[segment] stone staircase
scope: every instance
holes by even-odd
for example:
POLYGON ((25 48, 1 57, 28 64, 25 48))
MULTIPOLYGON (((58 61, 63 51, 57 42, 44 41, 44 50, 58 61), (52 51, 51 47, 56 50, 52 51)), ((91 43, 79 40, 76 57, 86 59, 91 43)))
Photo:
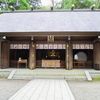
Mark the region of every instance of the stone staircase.
POLYGON ((47 70, 43 69, 45 70, 18 70, 14 71, 12 76, 11 79, 29 79, 27 80, 36 79, 58 79, 73 80, 87 80, 86 76, 84 72, 85 71, 79 71, 65 70, 59 70, 61 69, 57 70, 47 70))
POLYGON ((100 70, 96 70, 98 71, 91 71, 90 74, 92 78, 92 79, 99 78, 100 78, 100 70))

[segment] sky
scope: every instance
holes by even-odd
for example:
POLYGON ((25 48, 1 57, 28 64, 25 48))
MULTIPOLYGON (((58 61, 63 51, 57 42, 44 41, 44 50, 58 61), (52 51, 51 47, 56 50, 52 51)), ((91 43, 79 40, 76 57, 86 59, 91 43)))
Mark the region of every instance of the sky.
POLYGON ((51 5, 51 0, 41 0, 43 6, 51 5))
MULTIPOLYGON (((52 5, 51 0, 41 0, 43 6, 45 6, 52 5)), ((53 0, 57 2, 63 1, 61 0, 53 0)))

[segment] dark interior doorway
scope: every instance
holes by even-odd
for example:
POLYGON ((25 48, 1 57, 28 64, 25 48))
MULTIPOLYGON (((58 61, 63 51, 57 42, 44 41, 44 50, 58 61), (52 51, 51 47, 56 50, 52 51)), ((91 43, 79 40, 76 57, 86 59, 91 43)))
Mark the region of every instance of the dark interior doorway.
POLYGON ((83 49, 85 50, 79 49, 75 49, 77 50, 73 50, 73 67, 76 68, 93 68, 93 50, 91 49, 83 49), (81 54, 79 58, 78 55, 75 60, 75 55, 76 55, 80 53, 84 53, 86 55, 86 59, 85 60, 83 56, 85 55, 81 56, 81 54))
POLYGON ((56 59, 54 60, 60 59, 61 60, 65 60, 65 50, 57 50, 59 49, 55 50, 49 50, 43 49, 39 49, 37 50, 36 51, 36 59, 39 60, 50 59, 51 60, 56 59), (54 57, 52 57, 52 53, 55 52, 54 57), (50 57, 50 55, 51 55, 51 56, 50 57))
MULTIPOLYGON (((22 59, 27 59, 28 62, 29 60, 29 49, 11 49, 10 52, 10 67, 17 67, 17 63, 20 57, 22 59)), ((24 67, 25 67, 23 63, 21 66, 24 67)))
POLYGON ((37 67, 41 67, 42 61, 43 60, 60 60, 61 64, 61 67, 65 67, 65 50, 63 49, 58 49, 60 50, 56 49, 49 49, 51 50, 43 49, 37 49, 36 52, 36 65, 37 67))

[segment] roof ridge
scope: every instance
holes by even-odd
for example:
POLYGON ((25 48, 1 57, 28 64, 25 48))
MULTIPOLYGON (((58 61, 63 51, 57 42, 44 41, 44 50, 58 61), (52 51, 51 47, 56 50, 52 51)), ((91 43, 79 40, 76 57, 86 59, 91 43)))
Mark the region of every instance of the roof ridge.
POLYGON ((28 10, 21 10, 7 11, 8 10, 4 11, 0 11, 3 13, 21 13, 34 12, 100 12, 100 9, 90 10, 92 9, 73 9, 75 10, 67 9, 55 9, 53 10, 32 10, 34 11, 28 10))

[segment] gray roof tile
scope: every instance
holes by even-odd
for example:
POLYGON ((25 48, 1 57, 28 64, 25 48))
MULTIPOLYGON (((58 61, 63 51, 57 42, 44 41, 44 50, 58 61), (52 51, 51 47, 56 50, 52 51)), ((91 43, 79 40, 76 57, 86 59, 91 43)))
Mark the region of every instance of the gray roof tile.
POLYGON ((0 15, 0 32, 36 32, 34 31, 39 32, 37 31, 41 32, 45 31, 44 32, 48 31, 52 32, 53 31, 63 31, 67 32, 68 31, 73 31, 77 32, 82 31, 86 32, 90 31, 94 32, 97 31, 95 32, 100 32, 100 12, 31 12, 27 13, 5 13, 0 15))

